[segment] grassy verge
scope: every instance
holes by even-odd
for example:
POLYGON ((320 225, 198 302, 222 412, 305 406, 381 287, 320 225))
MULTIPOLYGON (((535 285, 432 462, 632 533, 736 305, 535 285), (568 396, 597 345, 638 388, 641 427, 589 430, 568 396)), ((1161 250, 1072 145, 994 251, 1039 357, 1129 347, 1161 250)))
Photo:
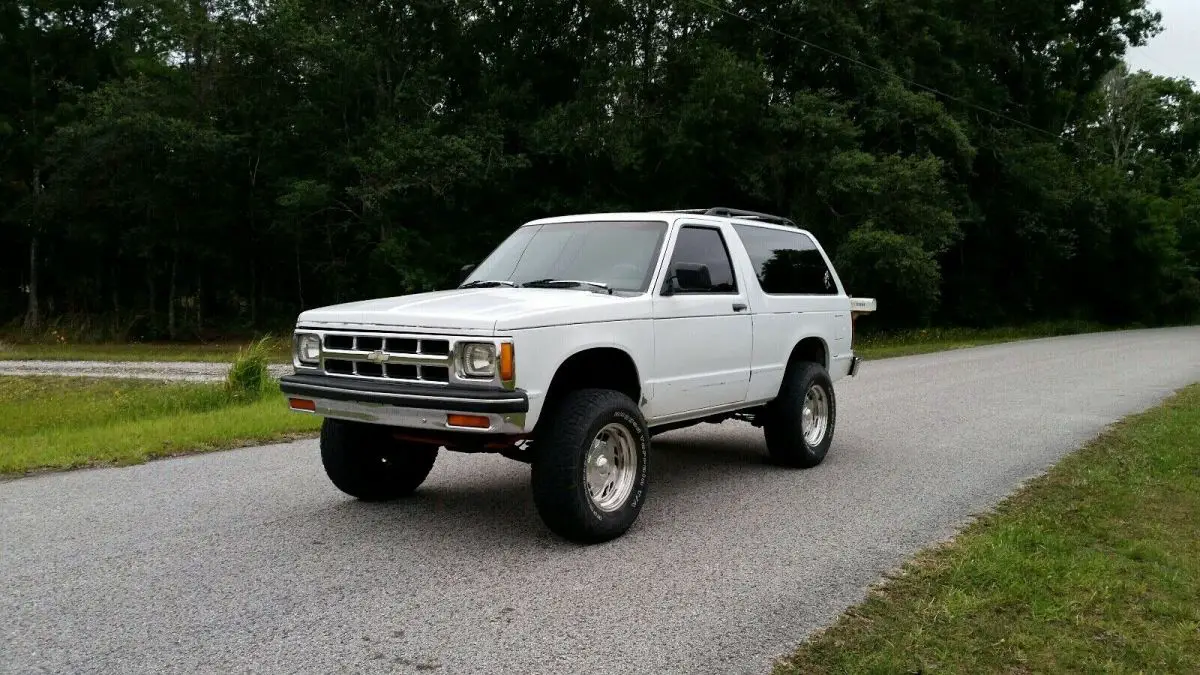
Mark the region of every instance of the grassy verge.
POLYGON ((1179 393, 1161 407, 1125 421, 1004 502, 996 512, 973 523, 950 544, 922 553, 829 629, 802 646, 787 662, 776 665, 775 673, 857 673, 1200 672, 1200 460, 1200 384, 1179 393))
MULTIPOLYGON (((245 345, 236 343, 195 344, 151 343, 57 344, 17 344, 0 342, 0 360, 83 360, 114 361, 161 361, 230 362, 245 345)), ((290 343, 283 340, 270 341, 267 358, 273 363, 290 363, 290 343)))
POLYGON ((230 448, 254 443, 275 441, 316 432, 320 419, 289 411, 283 397, 274 386, 259 397, 239 397, 220 384, 164 383, 137 380, 49 377, 0 377, 0 474, 11 475, 42 469, 63 469, 97 465, 124 465, 175 454, 230 448))
MULTIPOLYGON (((936 328, 889 333, 861 334, 855 337, 854 348, 857 353, 867 359, 878 359, 972 347, 1021 340, 1115 330, 1115 328, 1084 322, 1052 322, 1024 326, 986 329, 952 328, 936 328)), ((870 321, 868 317, 863 319, 864 325, 870 321)))

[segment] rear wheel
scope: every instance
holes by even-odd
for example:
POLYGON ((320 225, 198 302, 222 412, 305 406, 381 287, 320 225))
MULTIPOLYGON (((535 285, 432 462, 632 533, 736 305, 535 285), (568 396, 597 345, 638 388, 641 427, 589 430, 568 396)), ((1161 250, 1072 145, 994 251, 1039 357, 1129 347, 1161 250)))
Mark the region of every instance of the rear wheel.
POLYGON ((326 418, 322 425, 320 441, 322 461, 327 475, 335 486, 345 493, 364 501, 380 501, 396 499, 413 493, 431 472, 439 451, 439 447, 400 441, 393 438, 388 427, 326 418))
POLYGON ((786 466, 801 468, 815 467, 824 460, 832 441, 836 419, 836 401, 831 379, 823 366, 811 362, 797 362, 788 367, 779 397, 769 405, 764 426, 766 444, 772 460, 786 466))
POLYGON ((647 488, 650 435, 641 412, 627 395, 612 390, 586 389, 568 393, 545 421, 535 443, 531 477, 533 497, 540 516, 551 531, 566 539, 580 543, 598 543, 621 536, 636 520, 645 501, 647 488))

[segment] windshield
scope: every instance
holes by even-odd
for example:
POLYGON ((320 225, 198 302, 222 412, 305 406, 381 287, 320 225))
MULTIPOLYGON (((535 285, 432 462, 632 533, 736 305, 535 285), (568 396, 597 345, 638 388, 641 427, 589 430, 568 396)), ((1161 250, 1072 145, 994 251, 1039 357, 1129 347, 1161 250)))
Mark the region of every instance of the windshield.
POLYGON ((511 235, 480 264, 464 282, 504 281, 519 285, 530 282, 549 280, 567 280, 599 282, 616 291, 643 292, 647 289, 668 225, 660 221, 589 221, 585 222, 553 223, 521 227, 511 235))

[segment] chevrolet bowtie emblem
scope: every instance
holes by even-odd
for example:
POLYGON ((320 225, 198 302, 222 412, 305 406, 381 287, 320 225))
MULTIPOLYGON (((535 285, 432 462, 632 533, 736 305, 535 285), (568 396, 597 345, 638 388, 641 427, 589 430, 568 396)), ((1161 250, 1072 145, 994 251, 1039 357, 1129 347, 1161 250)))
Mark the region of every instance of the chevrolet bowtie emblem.
POLYGON ((389 359, 389 355, 382 350, 375 350, 367 355, 367 360, 372 362, 381 363, 386 363, 389 359))

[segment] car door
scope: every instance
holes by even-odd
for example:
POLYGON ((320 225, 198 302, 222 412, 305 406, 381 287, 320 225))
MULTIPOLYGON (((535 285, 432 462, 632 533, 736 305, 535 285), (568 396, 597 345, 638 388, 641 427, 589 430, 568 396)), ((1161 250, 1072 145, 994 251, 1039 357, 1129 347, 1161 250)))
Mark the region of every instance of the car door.
POLYGON ((739 279, 731 260, 726 233, 721 226, 708 224, 684 224, 676 234, 663 283, 655 291, 653 311, 655 375, 653 417, 659 418, 691 411, 739 403, 745 400, 750 373, 753 326, 743 278, 739 279), (672 284, 672 270, 681 269, 682 284, 672 284), (711 284, 701 284, 703 272, 700 266, 707 270, 711 284))

